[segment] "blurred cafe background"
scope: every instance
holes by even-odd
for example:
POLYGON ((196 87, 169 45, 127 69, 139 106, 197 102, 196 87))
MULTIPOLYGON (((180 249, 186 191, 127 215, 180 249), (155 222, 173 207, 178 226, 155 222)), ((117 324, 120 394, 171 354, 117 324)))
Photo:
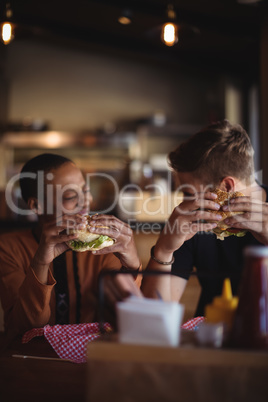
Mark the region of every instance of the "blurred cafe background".
MULTIPOLYGON (((121 205, 114 205, 111 212, 123 220, 130 218, 147 226, 146 236, 140 229, 135 235, 144 265, 148 261, 150 248, 158 235, 150 230, 152 223, 163 224, 171 209, 165 198, 177 188, 169 171, 166 158, 169 151, 200 128, 215 120, 226 118, 233 123, 240 123, 247 129, 255 148, 255 162, 264 182, 268 183, 268 9, 266 0, 112 0, 78 0, 71 2, 60 0, 18 0, 0 1, 1 30, 5 22, 11 23, 12 33, 10 40, 2 37, 0 48, 0 209, 1 231, 12 230, 33 224, 30 220, 13 213, 6 204, 5 195, 6 185, 28 159, 42 152, 56 152, 72 158, 84 172, 92 174, 91 185, 95 208, 101 210, 110 206, 114 197, 114 187, 107 177, 113 177, 120 190, 128 184, 130 197, 123 199, 121 205), (156 185, 160 187, 164 206, 149 204, 152 189, 147 185, 156 185), (129 201, 135 192, 135 184, 144 191, 142 202, 148 201, 146 211, 141 207, 139 198, 129 201), (163 28, 166 22, 173 24, 175 36, 164 41, 163 28)), ((14 202, 22 206, 19 190, 15 187, 14 202)), ((177 203, 173 198, 171 204, 177 203)))

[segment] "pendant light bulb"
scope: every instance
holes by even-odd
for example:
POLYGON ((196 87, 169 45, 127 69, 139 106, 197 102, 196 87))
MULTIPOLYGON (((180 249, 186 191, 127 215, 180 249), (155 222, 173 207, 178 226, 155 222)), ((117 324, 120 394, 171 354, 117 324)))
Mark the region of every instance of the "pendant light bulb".
POLYGON ((2 24, 2 32, 1 37, 4 44, 9 44, 13 38, 13 34, 12 25, 8 22, 6 22, 2 24))
POLYGON ((118 22, 123 25, 128 25, 132 23, 132 11, 129 9, 124 9, 121 13, 118 19, 118 22))
POLYGON ((162 41, 168 46, 173 46, 174 44, 178 42, 178 37, 177 28, 175 24, 171 23, 166 23, 165 25, 164 23, 162 34, 162 41))
POLYGON ((176 15, 175 11, 172 5, 168 5, 167 12, 168 22, 165 23, 162 28, 161 38, 164 44, 170 47, 174 45, 178 42, 179 39, 178 34, 178 27, 176 23, 175 24, 176 15))
POLYGON ((11 24, 10 19, 12 16, 12 11, 10 7, 10 6, 9 2, 6 6, 5 20, 1 25, 1 38, 3 43, 7 45, 8 44, 11 42, 14 36, 14 27, 12 23, 11 24))

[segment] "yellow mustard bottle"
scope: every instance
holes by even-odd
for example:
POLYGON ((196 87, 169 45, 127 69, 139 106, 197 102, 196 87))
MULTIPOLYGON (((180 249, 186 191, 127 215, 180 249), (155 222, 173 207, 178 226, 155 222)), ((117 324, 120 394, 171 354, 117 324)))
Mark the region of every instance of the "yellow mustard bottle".
POLYGON ((231 283, 229 278, 226 278, 223 283, 222 295, 214 298, 212 303, 205 306, 205 316, 208 323, 222 323, 226 326, 226 330, 228 333, 231 329, 233 324, 234 318, 238 303, 238 297, 234 297, 232 294, 231 283))

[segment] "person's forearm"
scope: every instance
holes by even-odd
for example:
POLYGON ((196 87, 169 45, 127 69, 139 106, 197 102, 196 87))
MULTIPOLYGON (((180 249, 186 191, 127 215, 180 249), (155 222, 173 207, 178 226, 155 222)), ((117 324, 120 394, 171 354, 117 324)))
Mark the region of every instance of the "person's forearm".
MULTIPOLYGON (((156 274, 152 275, 146 275, 146 272, 150 271, 150 262, 146 269, 145 273, 143 277, 141 286, 141 290, 144 296, 148 298, 161 299, 165 301, 171 301, 171 280, 170 275, 166 274, 166 275, 161 274, 157 275, 156 274)), ((163 271, 162 267, 158 271, 163 271)), ((154 266, 152 269, 156 270, 154 266)))
POLYGON ((142 281, 141 290, 145 297, 154 298, 161 298, 166 301, 171 301, 171 274, 170 276, 173 258, 173 253, 165 253, 156 245, 153 249, 151 258, 145 271, 145 274, 142 281), (156 271, 157 274, 152 274, 146 275, 146 272, 150 273, 150 271, 156 271), (161 272, 165 272, 162 275, 161 272), (159 275, 157 273, 159 270, 159 275))
POLYGON ((48 278, 49 264, 41 264, 35 256, 32 261, 31 263, 31 267, 37 278, 42 284, 46 285, 48 282, 48 278))
POLYGON ((139 258, 138 258, 131 260, 126 262, 125 261, 123 266, 127 268, 131 271, 136 271, 140 269, 141 269, 141 263, 139 258))
POLYGON ((114 253, 115 255, 120 261, 123 267, 125 267, 130 270, 136 271, 141 268, 141 263, 138 255, 137 252, 131 252, 127 253, 114 253))

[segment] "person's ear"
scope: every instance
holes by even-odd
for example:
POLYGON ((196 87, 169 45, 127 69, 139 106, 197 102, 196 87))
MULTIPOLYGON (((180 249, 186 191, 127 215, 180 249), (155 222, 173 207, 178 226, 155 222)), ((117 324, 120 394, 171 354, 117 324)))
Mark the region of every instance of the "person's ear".
POLYGON ((32 197, 28 199, 28 205, 29 209, 31 209, 34 213, 39 214, 41 214, 41 206, 37 199, 38 198, 32 197))
POLYGON ((221 182, 219 187, 220 189, 220 190, 228 192, 234 192, 235 190, 235 179, 233 177, 229 176, 225 177, 224 178, 221 182))

